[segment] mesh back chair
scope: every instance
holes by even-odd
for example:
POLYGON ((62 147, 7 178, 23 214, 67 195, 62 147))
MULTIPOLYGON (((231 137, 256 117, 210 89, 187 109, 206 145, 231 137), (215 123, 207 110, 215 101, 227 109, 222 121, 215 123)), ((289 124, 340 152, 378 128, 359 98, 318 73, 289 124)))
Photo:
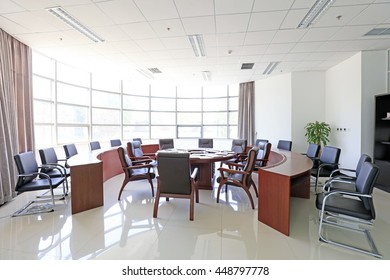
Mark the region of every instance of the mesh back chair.
POLYGON ((117 147, 122 145, 122 143, 120 139, 114 139, 110 140, 110 143, 111 147, 117 147))
POLYGON ((159 139, 159 148, 160 150, 173 149, 174 147, 174 140, 172 139, 159 139))
POLYGON ((192 222, 194 218, 194 199, 199 203, 198 192, 195 180, 198 170, 196 167, 191 174, 190 157, 189 159, 190 153, 159 152, 157 155, 158 169, 157 184, 157 191, 154 206, 153 217, 157 218, 160 197, 165 197, 167 202, 171 198, 185 198, 190 200, 190 213, 189 218, 192 222))
POLYGON ((100 142, 98 141, 93 141, 89 143, 89 146, 91 151, 101 149, 100 142))
MULTIPOLYGON (((12 216, 17 216, 44 213, 54 211, 55 201, 54 189, 65 182, 65 177, 51 178, 48 174, 41 172, 41 167, 38 166, 35 156, 31 151, 15 155, 14 160, 19 174, 15 189, 18 194, 31 191, 50 190, 50 199, 39 199, 31 201, 21 209, 15 212, 12 216), (31 206, 35 203, 38 206, 31 206)), ((64 196, 65 194, 65 185, 64 187, 64 196)))
POLYGON ((154 196, 154 191, 152 179, 155 178, 155 174, 152 171, 152 165, 150 164, 151 160, 147 159, 135 161, 131 160, 123 147, 117 148, 118 154, 125 176, 123 183, 118 195, 118 200, 120 200, 122 192, 127 184, 132 181, 144 180, 148 180, 151 188, 152 196, 154 196))
POLYGON ((378 167, 370 162, 364 162, 355 183, 355 187, 356 191, 331 190, 330 192, 322 193, 317 194, 316 201, 316 207, 319 211, 320 218, 319 231, 319 235, 320 241, 370 255, 379 258, 383 257, 379 253, 372 238, 367 225, 371 225, 376 216, 374 206, 372 194, 379 172, 378 167), (363 248, 354 246, 350 244, 346 244, 339 240, 330 239, 328 234, 324 234, 324 225, 328 225, 348 230, 348 236, 354 231, 364 233, 367 239, 370 249, 363 248), (361 227, 362 223, 365 226, 361 227))
POLYGON ((137 141, 141 143, 139 144, 142 144, 142 139, 140 138, 133 138, 133 141, 137 141))
MULTIPOLYGON (((47 148, 45 149, 40 149, 39 152, 42 164, 42 172, 46 173, 47 174, 52 178, 66 177, 67 179, 70 175, 70 169, 66 167, 65 164, 59 164, 60 160, 66 163, 66 159, 58 159, 57 155, 54 148, 47 148)), ((65 180, 66 189, 66 193, 67 195, 69 189, 67 180, 65 180)))
POLYGON ((213 139, 211 138, 199 138, 198 141, 198 147, 201 148, 213 148, 213 139))
POLYGON ((327 177, 329 178, 333 171, 337 169, 338 169, 339 163, 339 156, 340 158, 341 149, 334 147, 328 146, 324 146, 324 147, 320 156, 318 160, 316 160, 311 171, 311 176, 315 177, 315 192, 317 189, 318 181, 320 177, 327 177))
POLYGON ((256 196, 258 196, 256 186, 252 178, 252 172, 254 169, 259 148, 258 147, 254 147, 249 150, 247 156, 247 160, 244 166, 240 164, 235 163, 237 164, 231 163, 237 169, 222 168, 221 166, 218 170, 220 171, 220 176, 217 181, 219 181, 219 185, 217 193, 217 203, 219 203, 219 198, 222 186, 225 185, 227 193, 227 189, 228 185, 236 186, 237 187, 241 187, 246 193, 249 198, 253 210, 254 208, 254 202, 252 196, 250 192, 250 187, 253 185, 256 196))
POLYGON ((279 140, 278 143, 277 148, 283 150, 291 151, 292 147, 292 141, 286 140, 279 140))

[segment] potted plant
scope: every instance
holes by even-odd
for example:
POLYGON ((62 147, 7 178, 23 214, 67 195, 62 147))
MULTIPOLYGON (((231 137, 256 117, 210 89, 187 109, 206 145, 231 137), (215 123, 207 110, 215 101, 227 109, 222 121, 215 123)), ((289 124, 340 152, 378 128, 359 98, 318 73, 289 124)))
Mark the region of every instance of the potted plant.
POLYGON ((330 140, 328 138, 331 130, 330 125, 324 122, 320 122, 317 121, 309 123, 305 126, 306 132, 305 136, 307 136, 308 143, 312 143, 317 144, 320 146, 322 145, 326 146, 329 141, 330 140))

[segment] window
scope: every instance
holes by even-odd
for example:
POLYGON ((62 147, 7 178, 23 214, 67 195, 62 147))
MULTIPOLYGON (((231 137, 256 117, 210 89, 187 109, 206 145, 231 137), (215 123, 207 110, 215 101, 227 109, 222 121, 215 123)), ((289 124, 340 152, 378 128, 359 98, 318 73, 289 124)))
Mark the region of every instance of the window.
POLYGON ((238 85, 203 87, 199 85, 179 86, 163 83, 147 84, 129 80, 119 80, 115 77, 111 77, 100 74, 91 73, 63 64, 34 52, 33 57, 33 78, 34 116, 37 148, 41 148, 60 145, 68 143, 87 143, 93 140, 108 140, 113 138, 130 139, 137 137, 144 139, 175 138, 236 138, 237 132, 238 102, 238 85))

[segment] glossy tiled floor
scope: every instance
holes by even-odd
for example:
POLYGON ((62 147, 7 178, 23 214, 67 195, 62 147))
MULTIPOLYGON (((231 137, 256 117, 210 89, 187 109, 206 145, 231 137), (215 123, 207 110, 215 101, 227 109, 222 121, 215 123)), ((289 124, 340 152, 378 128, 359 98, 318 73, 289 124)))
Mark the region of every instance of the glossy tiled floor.
MULTIPOLYGON (((314 206, 314 191, 310 200, 292 198, 291 215, 291 236, 286 236, 257 221, 257 210, 252 210, 245 194, 242 190, 230 187, 228 193, 222 193, 220 203, 216 204, 215 191, 200 190, 200 203, 195 205, 195 221, 189 221, 188 200, 172 199, 168 202, 162 198, 157 220, 152 218, 153 204, 154 200, 151 196, 150 187, 144 182, 130 182, 122 195, 122 200, 117 202, 117 195, 123 178, 120 174, 105 183, 105 206, 71 216, 70 211, 70 201, 59 202, 52 213, 11 218, 9 215, 29 200, 32 196, 24 194, 0 208, 0 259, 47 259, 51 260, 60 259, 70 260, 75 259, 139 259, 199 259, 254 259, 283 260, 292 259, 303 260, 312 259, 333 260, 337 259, 364 260, 376 259, 369 256, 318 242, 318 213, 314 206)), ((390 259, 390 194, 375 189, 375 200, 377 215, 372 233, 377 246, 385 259, 390 259)), ((366 242, 361 236, 355 233, 339 233, 334 229, 329 233, 359 244, 366 242)))

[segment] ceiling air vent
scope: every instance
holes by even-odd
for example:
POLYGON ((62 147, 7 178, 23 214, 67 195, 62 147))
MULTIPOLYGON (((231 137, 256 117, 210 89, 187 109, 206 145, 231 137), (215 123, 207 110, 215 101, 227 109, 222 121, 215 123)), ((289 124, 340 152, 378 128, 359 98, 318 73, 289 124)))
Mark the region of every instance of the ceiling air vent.
POLYGON ((149 71, 155 74, 163 73, 157 68, 148 68, 149 71))
POLYGON ((362 36, 381 36, 390 35, 390 28, 375 28, 371 30, 362 36))
POLYGON ((249 70, 253 68, 254 64, 255 63, 243 63, 241 67, 241 70, 249 70))

